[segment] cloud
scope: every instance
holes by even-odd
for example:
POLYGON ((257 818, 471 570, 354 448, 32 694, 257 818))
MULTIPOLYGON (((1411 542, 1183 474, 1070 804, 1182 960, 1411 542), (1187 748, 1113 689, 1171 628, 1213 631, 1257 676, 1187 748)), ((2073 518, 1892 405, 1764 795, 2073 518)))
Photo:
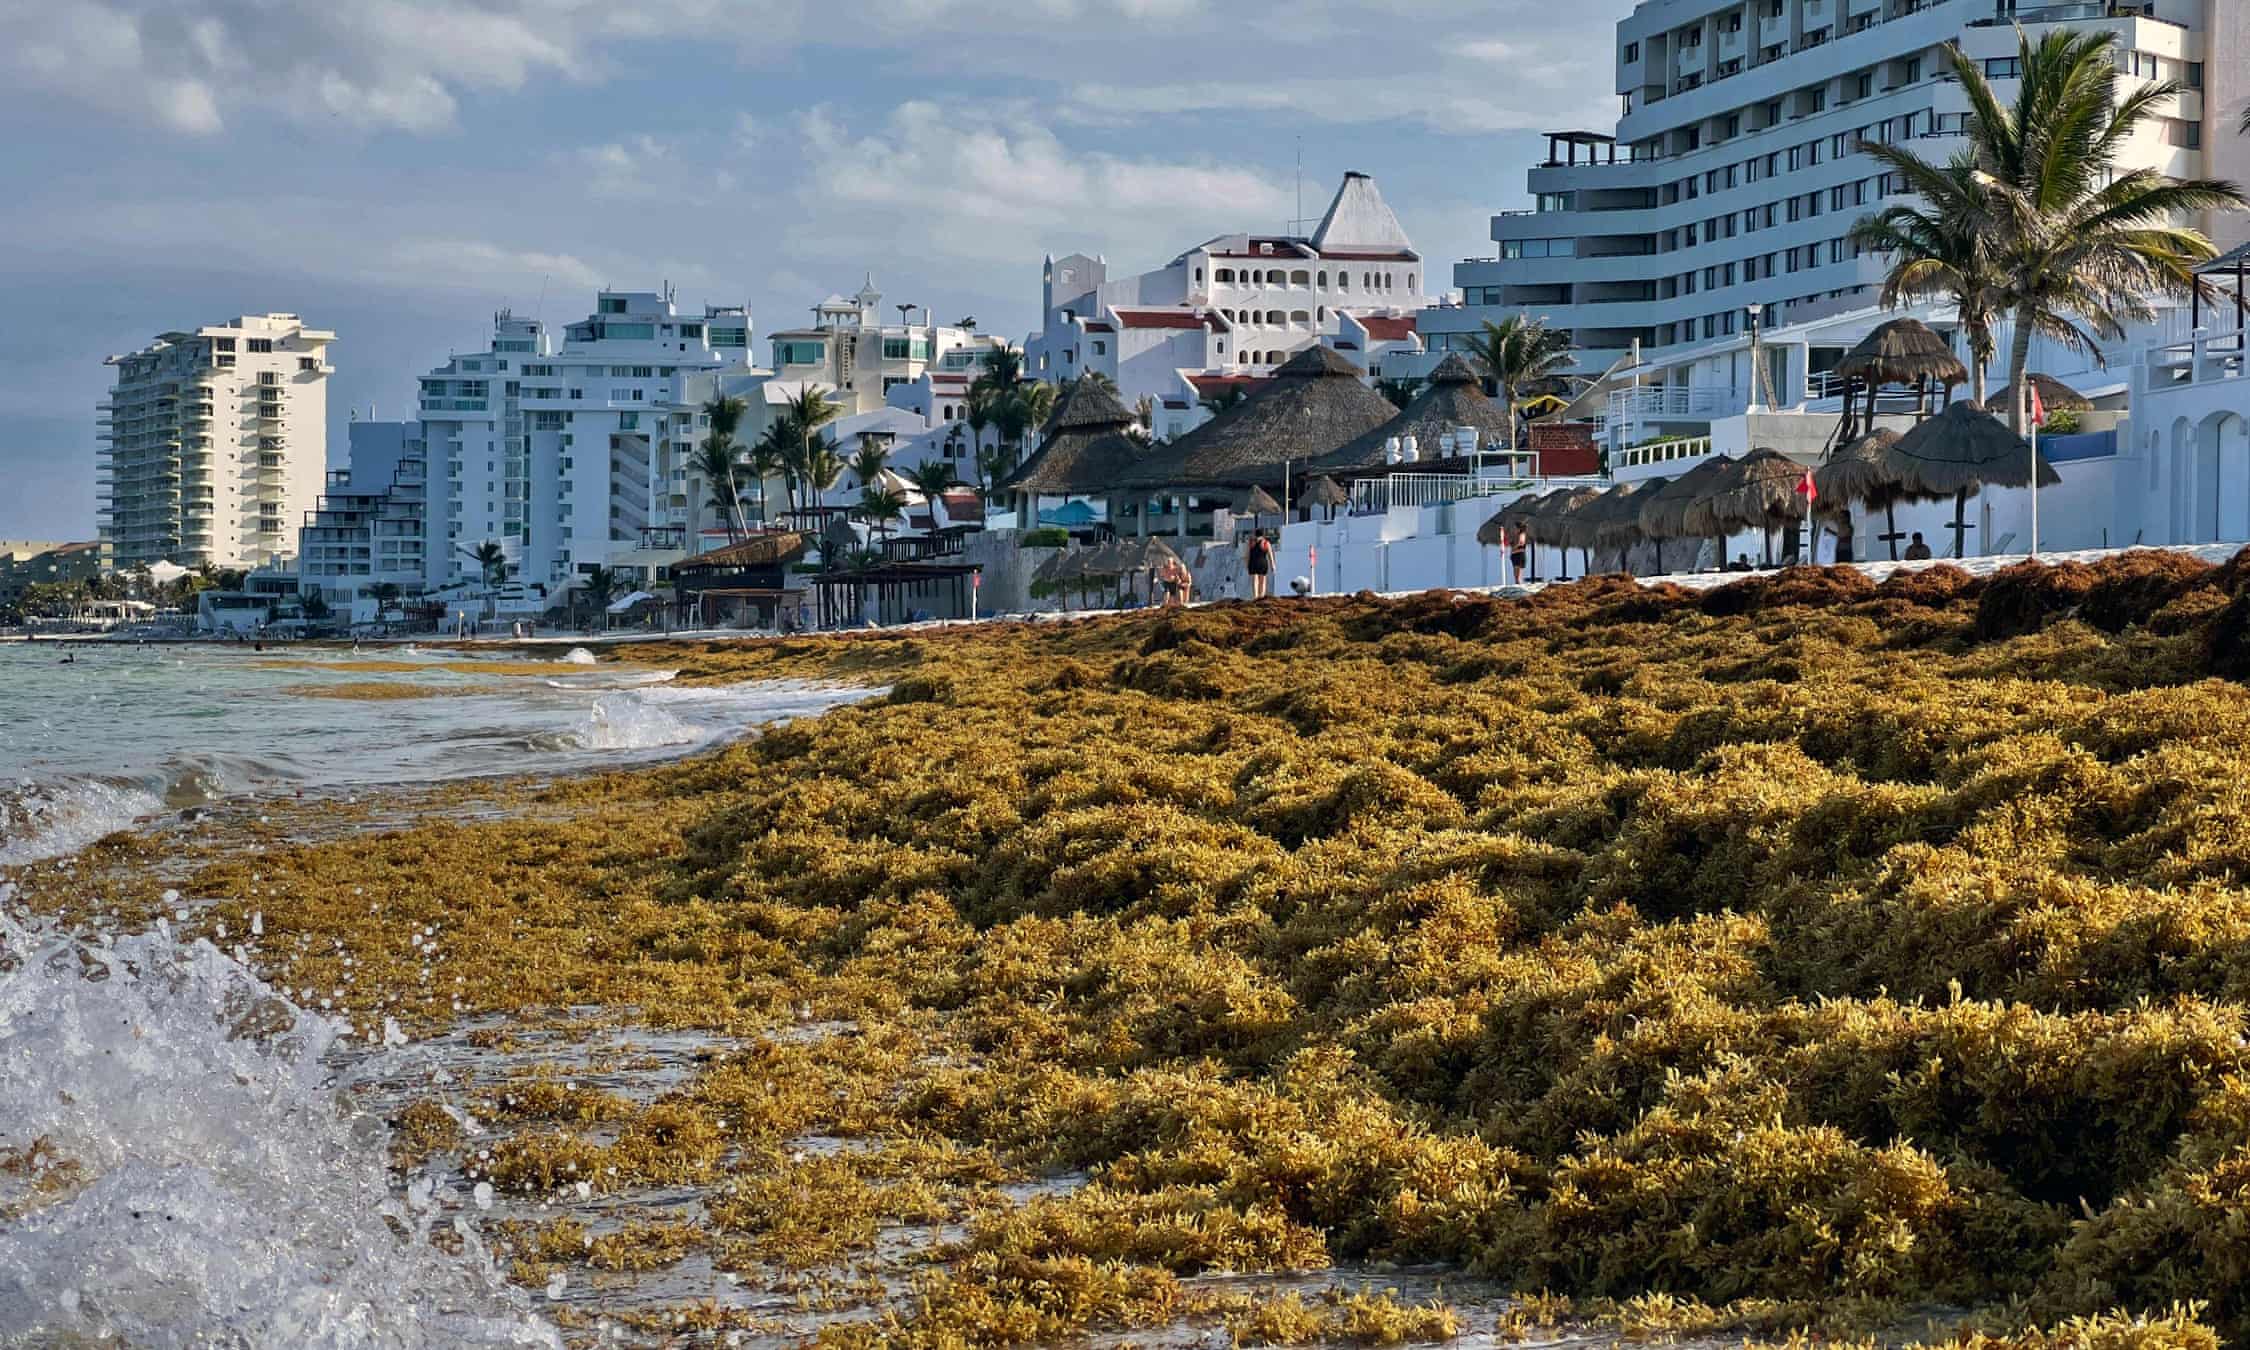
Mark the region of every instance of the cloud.
MULTIPOLYGON (((1606 72, 1606 42, 1588 50, 1585 13, 1556 14, 1538 0, 1397 0, 1379 7, 1336 0, 1305 0, 1280 25, 1244 27, 1243 10, 1214 0, 1037 0, 1009 7, 984 0, 861 0, 846 7, 795 0, 359 0, 325 4, 271 3, 267 0, 11 0, 0 8, 0 74, 19 86, 183 135, 212 136, 249 112, 318 127, 427 134, 458 126, 464 95, 518 91, 545 79, 594 84, 629 68, 650 75, 688 49, 751 65, 791 62, 809 43, 857 55, 871 77, 897 71, 927 78, 996 79, 1063 90, 1063 114, 1085 122, 1174 112, 1285 111, 1329 122, 1408 116, 1440 130, 1488 130, 1526 125, 1588 85, 1588 63, 1606 72), (1124 82, 1107 71, 1156 76, 1154 82, 1124 82)), ((1621 13, 1628 0, 1596 0, 1621 13)))
POLYGON ((1291 203, 1286 188, 1251 168, 1192 158, 1141 157, 1074 149, 1034 120, 992 118, 984 107, 910 99, 865 129, 855 128, 837 108, 820 107, 803 114, 796 127, 808 177, 795 192, 787 239, 796 256, 847 262, 939 253, 957 263, 998 265, 1027 271, 1046 250, 1090 245, 1159 262, 1212 233, 1283 221, 1291 203))

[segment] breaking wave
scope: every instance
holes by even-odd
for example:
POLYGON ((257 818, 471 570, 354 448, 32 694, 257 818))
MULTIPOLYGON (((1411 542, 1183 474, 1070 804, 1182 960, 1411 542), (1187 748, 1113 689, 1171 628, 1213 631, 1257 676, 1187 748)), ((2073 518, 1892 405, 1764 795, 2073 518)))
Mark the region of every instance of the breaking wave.
POLYGON ((282 1345, 326 1348, 560 1346, 560 1339, 499 1276, 468 1224, 438 1216, 451 1197, 441 1178, 417 1178, 403 1199, 392 1196, 383 1163, 388 1134, 379 1119, 347 1112, 325 1054, 350 1028, 299 1008, 260 981, 241 960, 204 941, 176 942, 165 924, 141 936, 83 939, 17 923, 0 910, 0 1344, 282 1345), (445 1256, 429 1240, 441 1222, 463 1254, 445 1256))
POLYGON ((70 854, 109 834, 130 827, 143 818, 163 811, 166 803, 154 792, 139 786, 86 779, 50 784, 26 783, 0 790, 0 867, 37 862, 70 854))

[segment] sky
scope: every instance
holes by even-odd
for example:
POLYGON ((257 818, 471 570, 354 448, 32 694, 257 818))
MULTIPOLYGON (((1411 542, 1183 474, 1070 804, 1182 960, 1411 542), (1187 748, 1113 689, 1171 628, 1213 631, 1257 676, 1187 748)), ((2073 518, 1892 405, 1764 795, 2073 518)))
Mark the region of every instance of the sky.
POLYGON ((417 376, 455 352, 482 350, 499 307, 563 323, 589 313, 597 287, 675 288, 683 308, 748 301, 760 333, 800 322, 825 294, 854 291, 870 271, 886 298, 1018 337, 1036 321, 1042 255, 1084 250, 1126 273, 1156 266, 1215 233, 1283 229, 1296 213, 1299 152, 1305 213, 1316 218, 1345 170, 1370 171, 1442 283, 1453 259, 1490 255, 1489 215, 1524 204, 1524 170, 1544 153, 1539 131, 1613 123, 1611 29, 1633 0, 1401 0, 1266 7, 1174 0, 331 0, 0 0, 0 277, 17 315, 0 344, 0 538, 92 538, 97 404, 110 384, 104 357, 146 345, 158 332, 278 310, 334 331, 330 458, 340 463, 348 414, 398 417, 410 410, 417 376))

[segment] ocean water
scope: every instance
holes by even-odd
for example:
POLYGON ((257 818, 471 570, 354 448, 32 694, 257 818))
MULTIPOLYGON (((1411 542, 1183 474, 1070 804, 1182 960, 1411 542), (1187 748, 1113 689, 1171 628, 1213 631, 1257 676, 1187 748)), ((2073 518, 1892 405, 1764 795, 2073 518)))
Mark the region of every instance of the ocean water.
MULTIPOLYGON (((256 927, 227 948, 175 936, 165 920, 144 932, 63 931, 14 907, 0 883, 0 1345, 287 1346, 322 1350, 563 1345, 541 1310, 561 1293, 517 1290, 501 1279, 466 1215, 467 1182, 439 1171, 401 1179, 387 1171, 387 1126, 358 1099, 431 1055, 390 1027, 353 1029, 259 979, 256 927)), ((57 857, 107 833, 232 796, 358 789, 500 773, 568 772, 668 758, 864 696, 864 691, 772 682, 703 691, 667 687, 668 673, 573 662, 510 677, 467 671, 436 655, 86 645, 68 665, 53 646, 0 645, 0 866, 57 857), (342 682, 408 683, 448 691, 444 696, 388 699, 306 697, 305 687, 342 682)))
POLYGON ((677 756, 742 734, 759 723, 805 715, 863 695, 861 691, 803 684, 757 683, 714 689, 668 688, 669 672, 600 666, 585 658, 540 663, 529 675, 496 675, 464 670, 460 660, 396 647, 361 651, 85 643, 67 664, 53 644, 0 644, 0 867, 58 856, 148 817, 238 796, 522 773, 566 772, 677 756), (441 692, 442 696, 370 699, 307 696, 310 688, 359 684, 404 685, 441 692))

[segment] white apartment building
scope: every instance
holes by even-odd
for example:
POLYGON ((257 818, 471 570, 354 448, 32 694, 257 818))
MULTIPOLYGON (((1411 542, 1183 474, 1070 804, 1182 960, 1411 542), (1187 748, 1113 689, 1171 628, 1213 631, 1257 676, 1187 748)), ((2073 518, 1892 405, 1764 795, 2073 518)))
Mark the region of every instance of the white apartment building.
MULTIPOLYGON (((2129 158, 2178 176, 2242 175, 2250 159, 2234 128, 2250 85, 2250 23, 2239 0, 1644 0, 1616 29, 1616 87, 1625 108, 1613 131, 1551 132, 1547 161, 1528 172, 1534 209, 1501 213, 1491 223, 1498 256, 1455 266, 1464 303, 1425 312, 1419 327, 1435 361, 1488 319, 1527 310, 1574 334, 1583 374, 1600 374, 1638 345, 1650 359, 1742 332, 1751 306, 1766 306, 1769 324, 1792 325, 1871 305, 1883 266, 1845 238, 1853 223, 1902 191, 1859 148, 1865 143, 1911 141, 1923 157, 1942 161, 1961 147, 1966 104, 1942 51, 1955 42, 2010 96, 2017 53, 2015 29, 2065 24, 2116 32, 2128 75, 2178 80, 2186 89, 2172 115, 2143 133, 2129 158)), ((2239 235, 2238 219, 2203 223, 2239 235)))
POLYGON ((595 315, 566 327, 554 359, 527 371, 526 399, 532 472, 527 579, 563 585, 603 564, 638 569, 644 574, 696 551, 686 533, 699 485, 686 466, 705 428, 700 421, 700 386, 717 379, 739 380, 751 374, 752 317, 748 305, 706 305, 700 314, 682 314, 668 286, 662 292, 600 292, 595 315))
MULTIPOLYGON (((778 331, 771 336, 772 376, 769 388, 776 397, 816 384, 849 415, 873 412, 888 406, 908 406, 912 388, 942 374, 955 379, 937 382, 964 390, 989 352, 1009 346, 1005 339, 964 327, 930 324, 926 307, 910 303, 897 305, 898 323, 884 323, 882 297, 870 276, 853 297, 832 295, 814 307, 811 326, 778 331), (910 322, 916 309, 922 310, 923 323, 910 322)), ((936 398, 932 405, 949 405, 958 417, 960 399, 936 398)))
POLYGON ((327 350, 336 335, 308 327, 294 314, 265 314, 160 336, 147 349, 107 359, 116 372, 112 393, 100 406, 96 480, 104 564, 118 569, 166 560, 185 565, 253 567, 277 562, 294 547, 298 519, 315 505, 326 477, 327 350))
POLYGON ((1110 376, 1128 408, 1144 396, 1160 401, 1184 397, 1189 375, 1265 376, 1297 352, 1338 333, 1342 315, 1408 317, 1428 304, 1424 263, 1370 176, 1347 172, 1317 228, 1309 235, 1232 233, 1207 240, 1152 271, 1112 279, 1104 259, 1077 253, 1043 263, 1043 328, 1025 343, 1029 375, 1063 383, 1091 370, 1110 376))

